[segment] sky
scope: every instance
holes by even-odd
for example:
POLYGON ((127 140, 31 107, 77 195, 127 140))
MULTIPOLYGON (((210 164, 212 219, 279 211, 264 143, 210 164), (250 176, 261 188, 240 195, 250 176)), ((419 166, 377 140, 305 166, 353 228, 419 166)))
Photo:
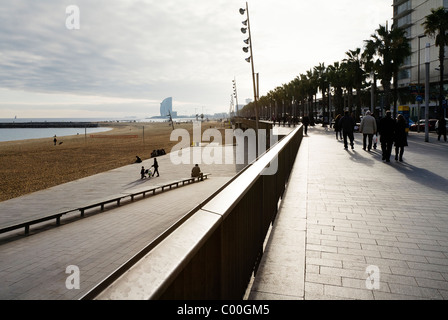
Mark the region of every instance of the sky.
MULTIPOLYGON (((234 79, 240 106, 253 97, 251 64, 245 60, 251 54, 243 52, 244 41, 249 36, 240 32, 247 15, 240 15, 239 8, 246 8, 246 1, 234 0, 94 0, 22 0, 0 5, 0 118, 143 118, 159 115, 160 103, 167 97, 173 97, 173 109, 181 115, 228 112, 231 108, 234 79)), ((291 80, 322 62, 327 66, 345 58, 345 52, 363 46, 379 26, 392 19, 392 0, 254 0, 248 2, 255 73, 259 74, 260 97, 291 80)))

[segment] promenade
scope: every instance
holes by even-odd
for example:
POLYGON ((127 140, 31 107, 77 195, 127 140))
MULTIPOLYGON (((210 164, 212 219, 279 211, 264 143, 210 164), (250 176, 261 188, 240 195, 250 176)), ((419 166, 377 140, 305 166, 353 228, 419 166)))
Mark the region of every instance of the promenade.
MULTIPOLYGON (((30 227, 30 234, 25 237, 23 228, 4 234, 0 234, 0 299, 31 300, 79 299, 101 281, 150 243, 187 213, 214 193, 237 173, 240 168, 233 164, 208 165, 201 164, 202 171, 211 173, 208 179, 183 186, 144 198, 138 197, 132 202, 120 206, 112 205, 103 212, 93 209, 86 213, 84 218, 80 218, 79 212, 70 216, 61 218, 61 226, 56 226, 54 221, 30 227), (79 269, 79 289, 65 283, 73 271, 73 266, 79 269)), ((6 201, 0 202, 0 224, 11 222, 19 222, 82 205, 89 202, 122 192, 129 192, 137 188, 158 186, 190 176, 192 164, 173 164, 168 154, 158 158, 160 177, 140 180, 140 169, 142 165, 148 168, 153 164, 153 159, 149 159, 75 181, 6 201)))
POLYGON ((261 264, 248 295, 249 300, 282 299, 301 299, 308 300, 331 299, 448 299, 448 143, 437 141, 435 134, 431 133, 429 142, 424 142, 424 133, 410 133, 404 155, 404 162, 397 162, 392 158, 390 163, 382 162, 380 147, 370 152, 362 150, 362 134, 355 133, 355 149, 344 150, 342 141, 337 141, 333 130, 326 131, 322 126, 309 127, 308 136, 304 136, 278 215, 272 229, 261 264))
MULTIPOLYGON (((355 133, 355 150, 344 150, 342 141, 337 141, 333 130, 327 131, 319 125, 309 128, 308 136, 304 136, 276 219, 273 225, 260 266, 246 296, 247 300, 394 299, 448 299, 448 172, 446 168, 448 157, 448 143, 438 142, 435 134, 430 134, 430 143, 424 142, 424 134, 410 133, 404 155, 404 162, 382 162, 380 148, 369 152, 362 150, 362 136, 355 133)), ((53 222, 37 227, 31 226, 30 236, 24 236, 22 229, 0 236, 0 299, 35 300, 62 299, 71 300, 80 298, 94 286, 154 239, 185 214, 206 199, 233 177, 241 169, 234 165, 215 164, 201 166, 202 170, 212 174, 208 179, 116 207, 107 208, 104 212, 87 213, 84 218, 63 219, 57 228, 53 222), (65 269, 70 266, 77 266, 80 272, 80 289, 67 288, 66 282, 69 276, 65 269)), ((52 188, 0 203, 0 222, 22 219, 84 203, 98 198, 144 186, 158 185, 188 176, 192 165, 173 165, 168 155, 158 157, 160 178, 140 180, 140 166, 151 167, 153 160, 149 159, 140 164, 133 164, 52 188)), ((290 128, 276 127, 282 133, 286 133, 290 128)))

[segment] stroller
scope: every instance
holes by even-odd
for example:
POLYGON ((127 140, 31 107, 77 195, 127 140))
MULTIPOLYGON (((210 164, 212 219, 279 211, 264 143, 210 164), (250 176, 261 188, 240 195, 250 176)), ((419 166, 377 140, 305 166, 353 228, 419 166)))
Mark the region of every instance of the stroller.
POLYGON ((146 177, 147 174, 149 179, 150 177, 151 179, 152 174, 151 169, 147 169, 145 170, 143 166, 140 172, 141 174, 141 179, 147 178, 146 177))

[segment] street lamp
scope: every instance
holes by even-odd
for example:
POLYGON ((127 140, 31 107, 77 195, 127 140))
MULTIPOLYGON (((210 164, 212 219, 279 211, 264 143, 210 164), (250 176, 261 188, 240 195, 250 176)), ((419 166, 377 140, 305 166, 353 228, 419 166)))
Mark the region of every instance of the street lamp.
POLYGON ((426 74, 425 81, 425 142, 429 142, 429 79, 430 73, 429 69, 430 63, 430 43, 426 43, 425 54, 425 76, 426 74))
POLYGON ((249 38, 243 42, 250 46, 243 48, 243 51, 247 53, 250 49, 250 56, 245 59, 248 63, 251 63, 252 73, 253 84, 254 96, 254 103, 256 122, 256 129, 257 147, 256 145, 257 151, 258 156, 258 134, 259 120, 257 102, 258 93, 257 88, 256 81, 256 77, 254 69, 253 51, 252 46, 252 39, 251 34, 249 14, 248 4, 246 1, 246 9, 240 8, 239 11, 241 15, 247 14, 247 19, 241 23, 246 27, 241 28, 241 32, 244 34, 248 31, 249 38))
POLYGON ((239 110, 238 109, 238 102, 237 93, 236 78, 234 78, 233 83, 233 92, 236 102, 236 117, 238 117, 239 110))
POLYGON ((421 88, 420 81, 420 39, 421 39, 427 35, 423 34, 418 36, 418 82, 417 94, 418 96, 418 109, 417 128, 417 132, 420 133, 420 116, 421 110, 420 105, 421 101, 420 90, 421 88))

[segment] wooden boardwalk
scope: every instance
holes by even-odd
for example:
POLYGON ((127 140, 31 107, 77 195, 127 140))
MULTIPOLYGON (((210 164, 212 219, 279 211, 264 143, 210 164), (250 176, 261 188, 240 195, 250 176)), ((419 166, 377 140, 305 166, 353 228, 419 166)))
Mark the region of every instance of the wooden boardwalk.
MULTIPOLYGON (((138 199, 117 207, 115 205, 98 214, 98 208, 91 212, 87 212, 82 220, 77 212, 74 217, 61 218, 61 226, 55 227, 54 220, 32 228, 26 237, 22 229, 0 235, 0 299, 78 299, 104 278, 163 232, 185 214, 206 199, 233 177, 240 168, 233 164, 201 164, 201 170, 213 174, 204 181, 183 186, 156 195, 138 199), (66 283, 71 275, 70 271, 73 266, 79 269, 79 289, 71 287, 66 283)), ((168 154, 158 158, 160 177, 140 180, 140 169, 142 165, 148 168, 154 163, 152 159, 123 167, 0 203, 0 225, 8 223, 18 222, 74 207, 81 207, 87 203, 115 194, 124 193, 141 188, 161 185, 190 176, 192 164, 173 165, 168 154)))

